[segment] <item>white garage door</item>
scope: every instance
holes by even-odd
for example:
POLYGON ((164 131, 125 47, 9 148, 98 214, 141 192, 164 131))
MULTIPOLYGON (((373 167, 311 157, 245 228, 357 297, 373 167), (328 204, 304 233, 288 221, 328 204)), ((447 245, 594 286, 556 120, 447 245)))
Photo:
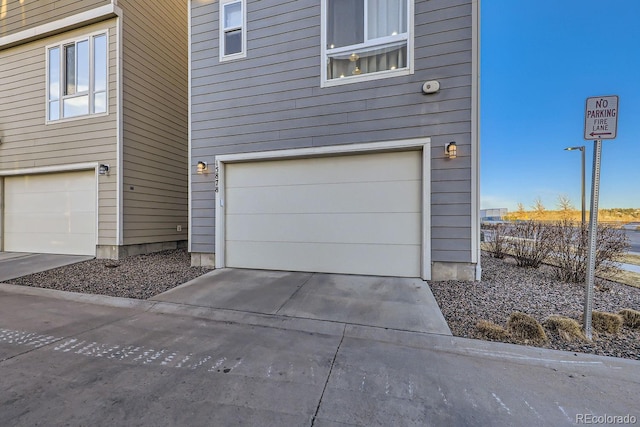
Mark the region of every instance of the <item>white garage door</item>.
POLYGON ((81 255, 95 255, 96 239, 96 180, 94 171, 73 172, 10 177, 5 177, 4 246, 5 251, 50 253, 81 255))
POLYGON ((225 199, 226 265, 230 267, 375 275, 419 277, 421 270, 421 196, 422 156, 420 151, 410 151, 330 157, 226 164, 225 177, 225 199))

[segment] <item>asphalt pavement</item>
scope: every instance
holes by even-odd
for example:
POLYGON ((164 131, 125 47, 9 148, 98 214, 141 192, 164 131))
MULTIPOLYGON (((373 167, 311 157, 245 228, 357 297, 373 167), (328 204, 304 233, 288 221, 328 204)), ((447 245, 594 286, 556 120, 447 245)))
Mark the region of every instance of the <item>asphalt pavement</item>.
POLYGON ((625 230, 625 232, 629 240, 630 246, 630 252, 639 253, 640 253, 640 231, 630 230, 625 230))
MULTIPOLYGON (((320 320, 304 313, 314 310, 306 293, 304 311, 298 306, 287 314, 268 314, 240 309, 207 307, 215 303, 180 302, 179 291, 175 302, 165 296, 153 302, 94 296, 0 284, 0 425, 85 425, 214 426, 218 425, 295 426, 479 426, 563 426, 589 421, 636 420, 640 417, 640 361, 595 356, 459 338, 442 333, 408 331, 356 324, 353 316, 344 316, 342 321, 320 320)), ((231 300, 228 285, 224 292, 226 304, 231 300)), ((305 292, 293 289, 293 297, 305 292)), ((324 299, 320 312, 327 309, 324 299)))

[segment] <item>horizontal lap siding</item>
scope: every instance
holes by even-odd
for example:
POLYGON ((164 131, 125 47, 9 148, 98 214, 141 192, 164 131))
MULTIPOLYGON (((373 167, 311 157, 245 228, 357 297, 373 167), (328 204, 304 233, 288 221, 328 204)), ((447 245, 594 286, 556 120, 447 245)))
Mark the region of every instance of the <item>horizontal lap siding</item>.
POLYGON ((111 0, 36 0, 38 1, 3 0, 0 4, 0 37, 6 36, 20 31, 36 27, 40 25, 61 19, 105 5, 111 4, 111 0))
POLYGON ((124 166, 123 189, 123 230, 124 244, 135 244, 187 240, 188 195, 187 164, 188 147, 187 130, 188 125, 187 56, 187 0, 173 0, 160 3, 148 0, 128 0, 117 2, 123 11, 123 158, 124 166), (182 232, 177 231, 178 224, 182 227, 182 232))
POLYGON ((113 167, 111 175, 99 177, 99 245, 111 245, 116 243, 116 166, 117 133, 116 126, 116 72, 117 68, 116 55, 116 21, 112 19, 104 22, 0 51, 0 139, 0 170, 14 170, 92 162, 108 163, 113 167), (109 115, 91 117, 46 124, 46 46, 68 40, 73 40, 102 29, 109 29, 109 115))
MULTIPOLYGON (((247 0, 247 58, 223 63, 218 61, 218 2, 192 0, 192 161, 204 160, 213 163, 216 155, 234 153, 407 139, 429 136, 432 140, 432 261, 471 261, 471 150, 472 8, 470 0, 415 0, 415 73, 411 75, 350 84, 327 88, 320 88, 320 2, 312 0, 285 1, 279 0, 247 0), (442 87, 439 93, 427 96, 421 93, 422 82, 437 79, 442 87), (458 158, 454 161, 444 160, 444 144, 455 140, 458 146, 458 158)), ((214 194, 211 175, 194 175, 192 179, 193 214, 192 247, 193 252, 214 252, 214 194)))

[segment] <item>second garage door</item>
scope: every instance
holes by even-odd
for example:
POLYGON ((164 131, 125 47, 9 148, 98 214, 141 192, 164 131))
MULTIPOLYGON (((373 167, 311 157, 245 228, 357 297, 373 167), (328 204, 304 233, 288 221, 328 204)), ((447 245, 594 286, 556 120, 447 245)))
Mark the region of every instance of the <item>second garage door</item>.
POLYGON ((225 241, 226 266, 263 269, 394 276, 419 277, 421 270, 421 230, 422 152, 408 151, 342 156, 226 164, 225 177, 225 241))
POLYGON ((96 247, 96 184, 95 171, 88 171, 5 177, 4 240, 5 251, 85 255, 95 255, 96 247))

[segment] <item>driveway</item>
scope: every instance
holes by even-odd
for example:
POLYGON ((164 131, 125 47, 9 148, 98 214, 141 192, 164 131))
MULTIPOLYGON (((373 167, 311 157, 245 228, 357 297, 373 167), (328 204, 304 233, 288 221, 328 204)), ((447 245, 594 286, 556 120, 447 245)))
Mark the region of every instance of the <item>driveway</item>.
POLYGON ((152 301, 168 302, 190 306, 286 317, 319 320, 407 331, 451 335, 450 330, 427 283, 419 279, 331 274, 235 269, 228 268, 213 271, 181 286, 154 297, 152 301))
POLYGON ((0 282, 56 268, 89 260, 95 258, 90 256, 67 255, 51 254, 25 253, 13 252, 0 252, 0 282))

